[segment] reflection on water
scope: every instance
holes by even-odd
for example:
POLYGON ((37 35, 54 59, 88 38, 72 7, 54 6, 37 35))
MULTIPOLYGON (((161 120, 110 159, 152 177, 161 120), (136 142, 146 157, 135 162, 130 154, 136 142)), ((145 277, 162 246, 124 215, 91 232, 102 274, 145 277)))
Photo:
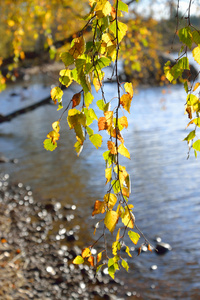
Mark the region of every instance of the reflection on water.
MULTIPOLYGON (((194 159, 193 155, 187 160, 187 147, 186 142, 182 142, 187 133, 184 129, 188 120, 184 114, 185 92, 178 86, 166 88, 166 93, 162 95, 162 88, 147 88, 140 91, 134 96, 129 121, 129 128, 124 133, 125 143, 131 153, 132 160, 128 162, 128 170, 132 179, 132 191, 131 202, 134 206, 137 224, 154 245, 155 236, 161 236, 164 242, 171 244, 173 250, 164 256, 158 256, 154 253, 143 253, 138 257, 134 256, 129 262, 132 266, 128 276, 122 271, 121 276, 125 276, 128 289, 132 291, 136 289, 140 292, 143 299, 197 299, 200 294, 200 274, 199 270, 200 260, 200 218, 199 177, 200 161, 194 159), (156 271, 150 271, 150 267, 155 264, 159 267, 156 271)), ((90 217, 94 200, 102 198, 105 191, 104 170, 104 163, 101 154, 106 148, 106 144, 97 152, 87 141, 81 157, 77 158, 73 150, 75 139, 73 132, 66 130, 67 125, 66 118, 63 118, 61 138, 58 149, 52 153, 43 150, 42 143, 46 135, 51 129, 51 123, 60 116, 53 105, 47 105, 19 117, 10 122, 1 125, 1 152, 9 158, 19 158, 19 165, 1 164, 1 171, 11 173, 13 179, 32 185, 36 193, 44 199, 55 197, 64 203, 74 203, 78 205, 79 212, 92 224, 90 217)), ((9 89, 0 95, 1 113, 5 113, 24 105, 20 95, 21 87, 17 86, 13 88, 19 95, 14 97, 9 96, 13 89, 9 89)), ((34 84, 25 92, 30 94, 30 98, 26 103, 40 99, 48 95, 50 89, 38 84, 34 84)), ((114 98, 116 89, 114 85, 105 85, 105 91, 108 98, 114 98)), ((72 92, 68 91, 65 95, 65 100, 71 99, 72 92)), ((127 164, 126 160, 122 158, 121 164, 127 164)), ((127 238, 126 243, 131 246, 127 238)), ((103 136, 105 141, 107 136, 103 136)))

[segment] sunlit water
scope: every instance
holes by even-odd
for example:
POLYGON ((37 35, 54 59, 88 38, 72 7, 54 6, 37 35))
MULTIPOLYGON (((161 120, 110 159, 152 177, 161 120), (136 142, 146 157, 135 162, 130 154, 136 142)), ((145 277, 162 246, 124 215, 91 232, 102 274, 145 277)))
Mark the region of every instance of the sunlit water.
MULTIPOLYGON (((125 284, 119 291, 119 296, 125 290, 140 293, 142 299, 199 299, 200 295, 200 201, 199 192, 200 180, 199 176, 200 162, 194 158, 193 151, 187 161, 187 143, 182 141, 188 133, 185 128, 189 119, 184 114, 184 106, 186 95, 182 86, 165 87, 165 94, 163 88, 157 87, 141 88, 134 96, 130 115, 127 114, 129 125, 128 130, 124 131, 125 144, 131 153, 131 160, 121 158, 121 164, 126 165, 132 181, 132 192, 130 201, 134 206, 134 212, 138 226, 153 245, 155 236, 160 236, 164 242, 169 243, 173 249, 164 256, 159 256, 154 253, 142 253, 138 258, 136 253, 128 261, 131 266, 129 273, 122 272, 119 276, 123 277, 125 284), (159 266, 154 272, 149 269, 152 265, 159 266)), ((22 182, 27 185, 31 185, 35 193, 44 201, 50 198, 56 198, 63 203, 75 203, 78 207, 78 213, 89 236, 92 236, 92 227, 96 222, 91 216, 93 205, 96 199, 101 200, 106 190, 104 176, 104 162, 101 154, 106 150, 106 135, 103 134, 104 142, 102 149, 96 150, 87 140, 81 156, 77 158, 72 146, 75 142, 74 134, 67 129, 66 116, 62 121, 61 138, 57 150, 52 153, 43 150, 43 141, 46 135, 51 129, 51 123, 59 118, 60 114, 53 105, 46 105, 33 111, 18 117, 7 123, 1 124, 0 139, 1 146, 0 150, 7 158, 19 158, 19 164, 1 164, 1 172, 9 172, 13 181, 22 182)), ((10 87, 0 95, 0 113, 5 114, 40 100, 49 94, 50 87, 46 87, 36 81, 26 90, 20 85, 10 87), (11 97, 14 91, 17 95, 11 97)), ((105 88, 106 98, 110 99, 116 96, 116 84, 106 84, 105 88)), ((65 103, 69 101, 77 88, 73 86, 73 90, 65 92, 65 103)), ((129 246, 133 246, 127 237, 125 241, 129 246)), ((99 92, 95 100, 102 99, 99 92)))

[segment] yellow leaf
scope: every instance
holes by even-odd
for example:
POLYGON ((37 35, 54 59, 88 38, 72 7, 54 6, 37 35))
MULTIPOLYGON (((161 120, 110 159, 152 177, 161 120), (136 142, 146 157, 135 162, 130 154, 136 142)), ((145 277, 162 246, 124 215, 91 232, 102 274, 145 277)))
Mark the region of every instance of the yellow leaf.
POLYGON ((91 256, 91 252, 89 248, 84 248, 82 251, 82 258, 86 258, 90 256, 91 256))
POLYGON ((110 209, 108 210, 112 210, 112 209, 116 203, 117 202, 117 198, 116 195, 112 194, 113 193, 109 193, 104 196, 104 201, 105 205, 110 209))
POLYGON ((131 231, 128 232, 129 237, 134 244, 137 244, 140 237, 140 235, 138 233, 131 231))
POLYGON ((200 47, 198 46, 194 48, 192 52, 194 59, 199 65, 200 63, 200 47))
POLYGON ((194 87, 193 90, 194 92, 200 85, 200 83, 198 82, 197 82, 194 87))
POLYGON ((124 86, 125 90, 131 97, 132 99, 133 95, 133 90, 132 83, 130 83, 126 82, 124 86))
POLYGON ((53 123, 52 126, 53 130, 57 132, 57 134, 60 130, 60 125, 59 127, 60 122, 58 121, 57 121, 53 123))
POLYGON ((109 183, 112 177, 112 168, 106 168, 105 171, 105 178, 107 179, 106 183, 107 185, 108 181, 109 183))
POLYGON ((95 88, 96 92, 98 92, 102 85, 101 81, 97 78, 94 78, 93 80, 93 84, 95 88))
POLYGON ((102 213, 103 214, 105 212, 104 201, 102 201, 96 200, 94 207, 94 209, 92 215, 93 216, 96 214, 102 213))
POLYGON ((79 255, 77 256, 76 257, 73 261, 73 264, 80 264, 84 263, 84 259, 79 255))
POLYGON ((114 230, 118 221, 119 217, 119 215, 114 211, 108 211, 106 214, 104 221, 104 223, 108 230, 109 230, 112 234, 114 230))
POLYGON ((120 144, 118 148, 118 152, 122 155, 130 159, 130 154, 128 150, 124 145, 125 144, 120 144))
POLYGON ((52 131, 47 134, 47 138, 51 139, 52 143, 55 144, 58 139, 59 141, 60 134, 58 133, 54 130, 52 131))
POLYGON ((56 87, 52 88, 50 93, 51 95, 51 97, 55 105, 57 102, 57 100, 60 102, 62 98, 63 94, 63 91, 59 88, 61 87, 56 87))
POLYGON ((105 0, 99 0, 96 7, 96 14, 98 18, 102 18, 110 14, 112 10, 112 7, 109 1, 105 0))
POLYGON ((120 99, 120 103, 123 107, 123 108, 129 112, 130 114, 130 109, 132 98, 130 95, 130 94, 127 93, 127 94, 122 95, 120 99))
POLYGON ((123 216, 121 216, 122 221, 125 226, 130 228, 134 228, 133 215, 132 217, 131 213, 127 207, 125 209, 125 214, 124 212, 123 216))
POLYGON ((101 261, 102 257, 102 252, 101 252, 97 254, 97 263, 99 263, 101 261))
POLYGON ((120 238, 120 229, 119 227, 116 237, 116 241, 118 241, 120 238))

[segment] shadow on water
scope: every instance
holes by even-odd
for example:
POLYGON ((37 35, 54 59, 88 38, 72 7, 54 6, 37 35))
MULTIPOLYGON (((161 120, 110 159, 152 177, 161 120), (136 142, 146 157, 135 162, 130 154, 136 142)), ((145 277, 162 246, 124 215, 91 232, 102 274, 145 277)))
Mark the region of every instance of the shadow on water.
MULTIPOLYGON (((134 96, 129 121, 129 129, 124 132, 125 144, 130 151, 132 159, 128 163, 128 168, 132 181, 132 195, 130 201, 134 206, 137 224, 154 245, 155 236, 161 236, 162 240, 172 246, 172 251, 163 256, 159 256, 155 253, 143 253, 138 258, 135 251, 133 257, 128 259, 131 269, 128 274, 122 271, 119 275, 125 282, 126 288, 134 295, 135 288, 140 292, 142 299, 198 299, 194 297, 200 294, 200 274, 199 270, 200 260, 200 235, 199 162, 192 157, 187 161, 187 145, 182 141, 187 134, 184 129, 187 123, 187 118, 184 114, 185 93, 180 86, 166 88, 166 93, 162 94, 162 87, 142 89, 134 96), (158 269, 152 270, 152 265, 156 265, 158 269)), ((9 164, 1 164, 1 172, 8 172, 13 179, 31 185, 36 193, 44 200, 55 197, 63 204, 72 203, 77 205, 79 214, 84 222, 84 230, 88 230, 88 234, 92 234, 92 225, 96 222, 90 218, 94 201, 103 197, 105 191, 104 172, 104 162, 101 158, 102 153, 106 148, 105 143, 98 152, 86 142, 84 151, 78 159, 75 154, 73 148, 75 138, 72 132, 66 129, 67 125, 66 118, 63 117, 61 137, 57 150, 51 153, 44 150, 42 144, 46 135, 51 129, 51 123, 59 118, 60 114, 53 105, 47 105, 19 117, 10 122, 1 125, 1 152, 10 159, 19 158, 19 163, 15 165, 9 164)), ((7 89, 1 96, 1 114, 8 112, 11 106, 13 110, 24 105, 20 94, 23 88, 18 85, 7 89), (14 90, 18 94, 14 97, 9 96, 14 90)), ((29 103, 48 95, 50 88, 35 83, 26 90, 29 103)), ((115 96, 115 85, 105 85, 105 91, 108 99, 115 96)), ((66 91, 65 96, 66 102, 72 95, 72 91, 66 91)), ((122 158, 120 163, 127 166, 127 161, 122 158)), ((134 246, 126 239, 127 246, 134 246)), ((103 136, 105 142, 106 136, 103 136)))

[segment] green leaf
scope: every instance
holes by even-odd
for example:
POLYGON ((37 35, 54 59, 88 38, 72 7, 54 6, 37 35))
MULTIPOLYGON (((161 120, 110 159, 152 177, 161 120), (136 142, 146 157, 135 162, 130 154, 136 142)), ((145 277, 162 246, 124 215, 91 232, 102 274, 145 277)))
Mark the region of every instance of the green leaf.
POLYGON ((194 150, 199 151, 200 151, 200 140, 198 140, 194 142, 192 146, 194 150))
POLYGON ((115 273, 116 269, 115 269, 114 265, 112 265, 108 268, 108 272, 110 276, 110 277, 114 279, 115 275, 115 273))
POLYGON ((120 0, 118 2, 118 9, 125 12, 128 12, 128 5, 120 0))
POLYGON ((121 264, 124 269, 128 272, 129 267, 128 263, 124 260, 122 258, 121 264))
POLYGON ((102 264, 98 266, 96 270, 96 275, 98 273, 104 264, 102 264))
POLYGON ((184 83, 184 88, 187 94, 188 94, 188 84, 186 80, 184 83))
POLYGON ((62 52, 60 56, 62 60, 65 65, 65 67, 67 67, 72 64, 74 63, 74 57, 68 52, 64 52, 63 54, 62 52))
POLYGON ((190 132, 184 140, 184 141, 188 141, 188 142, 193 139, 195 138, 195 130, 194 130, 190 132))
POLYGON ((140 235, 138 233, 131 231, 128 232, 129 237, 134 244, 137 244, 140 237, 140 235))
POLYGON ((73 260, 73 264, 80 264, 84 263, 84 260, 82 256, 78 255, 79 256, 75 256, 77 257, 73 260))
POLYGON ((105 103, 103 99, 99 100, 96 102, 96 103, 99 109, 105 112, 109 110, 110 108, 110 102, 106 103, 105 103))
POLYGON ((96 60, 96 63, 100 69, 101 69, 110 65, 111 61, 109 58, 105 57, 101 57, 100 59, 96 60))
POLYGON ((195 30, 192 32, 192 35, 194 43, 196 43, 196 45, 199 45, 200 43, 200 36, 199 31, 195 30))
POLYGON ((114 180, 111 182, 113 189, 114 193, 117 194, 122 190, 120 188, 120 184, 119 180, 114 180))
POLYGON ((86 128, 87 134, 88 132, 89 137, 93 135, 94 133, 94 132, 91 128, 87 126, 86 128))
POLYGON ((193 121, 193 123, 199 127, 200 127, 200 116, 199 118, 195 118, 193 121))
POLYGON ((106 162, 108 168, 115 160, 115 155, 113 155, 109 152, 111 151, 110 150, 106 151, 103 153, 103 157, 106 162))
POLYGON ((189 26, 188 26, 186 27, 185 27, 179 30, 178 34, 180 41, 187 45, 190 49, 192 45, 192 35, 191 30, 189 26))
POLYGON ((49 151, 51 151, 55 150, 56 146, 57 148, 57 143, 55 142, 54 144, 51 139, 45 139, 43 143, 44 144, 44 148, 49 151))
POLYGON ((89 138, 92 144, 98 149, 100 146, 101 148, 102 142, 102 136, 99 134, 95 134, 89 137, 89 138))

